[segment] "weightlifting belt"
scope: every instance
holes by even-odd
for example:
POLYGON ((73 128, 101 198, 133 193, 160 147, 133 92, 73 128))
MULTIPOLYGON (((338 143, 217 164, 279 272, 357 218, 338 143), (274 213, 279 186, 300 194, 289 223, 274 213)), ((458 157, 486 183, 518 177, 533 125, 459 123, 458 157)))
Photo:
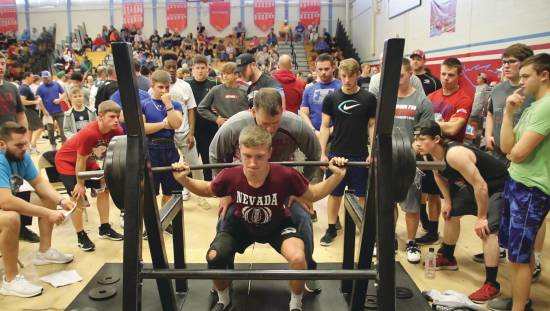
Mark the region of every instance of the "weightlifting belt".
POLYGON ((148 143, 153 144, 174 144, 174 140, 173 137, 169 137, 171 138, 150 138, 148 139, 148 143))

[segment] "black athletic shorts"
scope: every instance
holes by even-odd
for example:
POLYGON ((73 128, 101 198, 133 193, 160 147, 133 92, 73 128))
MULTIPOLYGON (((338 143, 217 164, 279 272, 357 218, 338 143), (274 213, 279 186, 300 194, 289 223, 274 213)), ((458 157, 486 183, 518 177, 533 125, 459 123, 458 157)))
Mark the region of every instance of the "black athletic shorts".
POLYGON ((261 243, 269 243, 276 251, 280 253, 282 244, 284 240, 294 237, 302 239, 290 218, 281 223, 278 229, 274 230, 272 235, 267 238, 258 238, 253 236, 240 225, 234 225, 230 227, 226 227, 216 235, 210 246, 211 249, 218 249, 215 245, 220 245, 231 246, 233 253, 238 252, 243 254, 247 247, 256 242, 261 243))
MULTIPOLYGON (((59 177, 65 188, 66 189, 69 196, 72 196, 72 192, 74 188, 77 183, 76 176, 74 175, 69 175, 59 174, 59 177)), ((101 189, 100 180, 93 179, 89 179, 85 181, 85 187, 91 189, 101 189)))
POLYGON ((42 120, 41 120, 37 111, 31 108, 25 110, 25 114, 27 118, 29 129, 30 131, 34 131, 43 128, 42 120))
MULTIPOLYGON (((441 195, 440 189, 439 188, 435 180, 434 175, 432 170, 427 170, 425 171, 421 171, 425 174, 422 178, 421 185, 421 192, 427 194, 437 194, 441 195)), ((429 161, 433 161, 433 159, 431 155, 427 155, 427 160, 429 161)), ((422 161, 425 159, 421 156, 417 156, 417 161, 422 161)))
MULTIPOLYGON (((478 211, 473 188, 469 186, 464 186, 460 188, 455 186, 451 186, 451 195, 452 205, 450 217, 469 215, 477 216, 478 211)), ((504 206, 503 192, 496 192, 489 196, 487 215, 488 225, 491 233, 495 233, 498 232, 501 220, 501 216, 504 206)))

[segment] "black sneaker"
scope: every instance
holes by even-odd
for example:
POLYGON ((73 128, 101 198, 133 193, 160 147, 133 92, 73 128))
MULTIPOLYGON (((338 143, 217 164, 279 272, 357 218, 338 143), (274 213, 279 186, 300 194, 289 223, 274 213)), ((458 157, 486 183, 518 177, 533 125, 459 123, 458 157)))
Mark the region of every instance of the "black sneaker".
POLYGON ((227 306, 224 307, 224 304, 220 302, 218 302, 212 307, 211 311, 221 311, 230 310, 231 306, 231 303, 227 306))
MULTIPOLYGON (((472 257, 473 261, 480 263, 484 263, 484 254, 482 253, 478 253, 480 254, 477 254, 472 257)), ((499 256, 499 261, 504 262, 506 259, 506 251, 505 249, 501 249, 499 256)))
POLYGON ((335 225, 336 230, 340 230, 342 229, 342 225, 341 225, 339 217, 337 217, 337 221, 335 225))
POLYGON ((21 226, 19 237, 20 240, 25 241, 32 243, 38 243, 40 242, 40 238, 39 237, 36 233, 29 229, 25 226, 21 226))
POLYGON ((84 251, 89 252, 94 250, 95 248, 95 244, 92 242, 84 231, 80 231, 82 232, 77 233, 78 241, 78 247, 84 251))
POLYGON ((423 236, 419 238, 416 238, 415 241, 418 245, 424 245, 439 244, 440 242, 439 238, 439 234, 432 234, 428 233, 423 236))
POLYGON ((314 210, 313 214, 310 215, 311 219, 312 222, 316 222, 318 221, 317 212, 315 211, 314 210))
POLYGON ((541 273, 541 266, 540 262, 538 263, 536 263, 532 274, 532 283, 534 283, 538 281, 540 277, 541 273))
POLYGON ((316 295, 320 293, 321 293, 322 290, 317 280, 307 280, 305 281, 305 285, 304 287, 306 291, 312 294, 316 295))
POLYGON ((99 237, 103 239, 107 239, 115 241, 119 241, 123 239, 123 235, 120 234, 113 230, 111 226, 108 224, 102 229, 100 226, 99 233, 99 237))
POLYGON ((331 232, 327 228, 325 235, 321 238, 320 242, 321 246, 328 246, 332 244, 337 235, 337 231, 331 232))

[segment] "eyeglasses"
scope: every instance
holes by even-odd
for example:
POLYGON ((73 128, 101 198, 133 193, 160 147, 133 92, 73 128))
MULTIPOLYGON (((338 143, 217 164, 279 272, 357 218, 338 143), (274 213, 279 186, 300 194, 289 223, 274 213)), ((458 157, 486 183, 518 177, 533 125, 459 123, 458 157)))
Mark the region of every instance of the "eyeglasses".
POLYGON ((520 61, 516 59, 511 59, 509 60, 502 60, 502 65, 511 65, 516 63, 520 61))

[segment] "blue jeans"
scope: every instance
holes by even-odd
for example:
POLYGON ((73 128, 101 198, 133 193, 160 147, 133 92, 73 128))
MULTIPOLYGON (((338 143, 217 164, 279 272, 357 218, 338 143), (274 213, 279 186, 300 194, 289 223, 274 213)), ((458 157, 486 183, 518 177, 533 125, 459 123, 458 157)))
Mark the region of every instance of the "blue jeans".
MULTIPOLYGON (((313 237, 313 230, 312 226, 311 217, 309 213, 302 207, 297 203, 293 203, 290 207, 291 217, 294 224, 299 234, 302 238, 304 243, 304 251, 309 271, 310 270, 314 270, 317 268, 317 264, 314 260, 312 256, 314 248, 313 237)), ((219 218, 216 229, 218 233, 223 230, 225 224, 227 220, 219 218)), ((231 204, 226 211, 226 215, 231 215, 235 209, 235 205, 231 204)))

